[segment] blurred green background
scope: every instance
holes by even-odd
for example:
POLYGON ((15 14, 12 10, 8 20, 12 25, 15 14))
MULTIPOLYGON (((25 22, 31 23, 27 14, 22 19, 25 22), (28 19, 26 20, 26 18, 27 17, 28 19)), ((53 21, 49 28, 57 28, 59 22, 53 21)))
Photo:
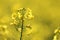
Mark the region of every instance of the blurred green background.
MULTIPOLYGON (((7 32, 8 34, 5 33, 5 31, 0 28, 0 33, 1 31, 0 36, 0 40, 7 40, 5 39, 10 40, 19 40, 20 38, 20 34, 19 36, 20 32, 16 31, 15 27, 9 25, 9 24, 11 21, 11 17, 12 13, 16 11, 17 9, 25 7, 23 8, 30 8, 31 9, 34 16, 34 19, 31 21, 32 25, 32 33, 28 35, 27 34, 24 40, 53 40, 54 32, 54 31, 58 26, 59 23, 60 25, 60 0, 0 0, 0 25, 7 25, 7 29, 4 29, 8 31, 7 32)), ((27 22, 28 22, 28 21, 27 20, 27 22)))

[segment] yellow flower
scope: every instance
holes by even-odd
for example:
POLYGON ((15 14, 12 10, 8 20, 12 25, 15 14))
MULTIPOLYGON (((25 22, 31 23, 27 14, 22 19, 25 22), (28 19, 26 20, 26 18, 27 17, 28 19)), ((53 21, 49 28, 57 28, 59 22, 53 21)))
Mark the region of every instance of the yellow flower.
POLYGON ((18 31, 21 32, 21 28, 18 28, 18 31))
POLYGON ((58 29, 55 29, 54 33, 57 33, 58 31, 58 29))
POLYGON ((18 21, 14 20, 14 24, 18 24, 18 21))
POLYGON ((33 16, 31 10, 28 8, 25 15, 25 18, 31 19, 35 17, 33 16))
POLYGON ((12 19, 15 19, 17 16, 17 14, 15 13, 12 14, 12 19))
POLYGON ((31 34, 32 33, 32 29, 28 28, 26 28, 26 34, 31 34))
POLYGON ((34 17, 35 16, 29 15, 28 14, 28 19, 33 19, 34 17))
POLYGON ((20 20, 22 16, 21 13, 18 12, 18 17, 20 20))
POLYGON ((55 35, 53 39, 53 40, 57 40, 57 35, 55 35))
POLYGON ((14 20, 14 21, 9 24, 11 25, 15 25, 13 24, 17 25, 18 23, 18 21, 14 20))

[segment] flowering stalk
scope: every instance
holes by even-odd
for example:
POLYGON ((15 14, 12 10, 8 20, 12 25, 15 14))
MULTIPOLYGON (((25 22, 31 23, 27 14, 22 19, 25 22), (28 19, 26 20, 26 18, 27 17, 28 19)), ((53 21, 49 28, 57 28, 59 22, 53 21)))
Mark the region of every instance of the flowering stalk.
MULTIPOLYGON (((35 16, 32 16, 31 11, 29 8, 21 8, 19 9, 17 14, 12 15, 12 19, 14 20, 14 23, 12 23, 18 25, 18 21, 22 21, 21 22, 22 25, 21 26, 21 31, 20 29, 21 34, 20 32, 21 37, 20 35, 20 40, 23 40, 23 36, 22 38, 23 34, 24 24, 25 19, 29 19, 29 20, 33 18, 35 16), (15 19, 18 18, 18 20, 15 19)), ((30 25, 27 26, 30 27, 30 25)), ((19 23, 20 23, 20 22, 19 22, 19 23)))
POLYGON ((24 7, 21 11, 22 15, 21 22, 22 20, 21 32, 20 40, 23 40, 22 35, 23 37, 23 33, 24 21, 24 11, 26 11, 24 7))

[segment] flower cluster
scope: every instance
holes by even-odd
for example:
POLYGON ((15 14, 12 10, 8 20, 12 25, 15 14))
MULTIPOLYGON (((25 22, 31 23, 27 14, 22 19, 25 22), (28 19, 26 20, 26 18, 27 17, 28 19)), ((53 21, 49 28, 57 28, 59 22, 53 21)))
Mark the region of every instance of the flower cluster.
MULTIPOLYGON (((17 13, 13 13, 12 16, 12 18, 14 22, 10 23, 13 24, 17 24, 18 26, 18 24, 22 19, 23 16, 23 20, 27 20, 26 19, 30 20, 34 18, 34 16, 32 14, 32 10, 31 10, 28 8, 21 8, 19 9, 18 9, 17 13)), ((26 33, 29 34, 32 32, 31 27, 31 25, 27 25, 26 28, 26 33)), ((18 28, 18 31, 21 32, 21 28, 18 28)), ((20 24, 19 23, 19 25, 20 25, 20 24)))
POLYGON ((25 18, 30 19, 34 18, 34 16, 32 14, 32 9, 31 11, 28 7, 25 15, 25 18))
POLYGON ((18 12, 17 13, 13 13, 12 15, 12 19, 16 20, 14 19, 18 18, 21 19, 23 15, 21 14, 23 13, 19 12, 20 11, 22 10, 23 12, 26 11, 24 15, 24 18, 31 19, 35 17, 33 16, 31 11, 28 7, 26 10, 23 11, 23 8, 20 8, 18 12))
POLYGON ((54 32, 55 35, 54 36, 53 40, 60 40, 60 27, 58 27, 54 32))

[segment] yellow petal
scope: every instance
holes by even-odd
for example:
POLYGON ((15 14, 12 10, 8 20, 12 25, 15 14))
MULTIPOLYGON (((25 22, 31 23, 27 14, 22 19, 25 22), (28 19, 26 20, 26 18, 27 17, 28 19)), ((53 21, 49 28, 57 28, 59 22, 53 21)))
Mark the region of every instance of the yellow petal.
POLYGON ((21 13, 18 12, 18 17, 20 20, 22 16, 21 13))
POLYGON ((18 31, 21 32, 21 28, 18 28, 18 31))

